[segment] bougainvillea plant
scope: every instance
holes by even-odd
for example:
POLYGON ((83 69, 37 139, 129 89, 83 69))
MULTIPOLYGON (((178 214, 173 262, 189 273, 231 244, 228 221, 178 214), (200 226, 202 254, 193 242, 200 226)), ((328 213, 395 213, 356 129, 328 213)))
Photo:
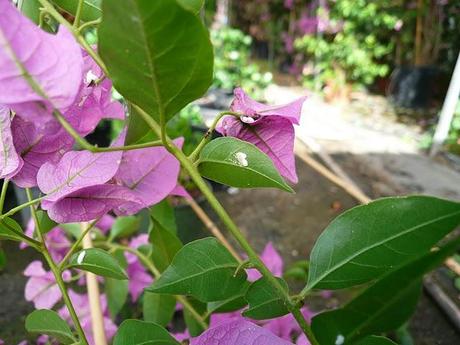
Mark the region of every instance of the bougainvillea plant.
POLYGON ((44 260, 31 262, 24 272, 28 279, 24 296, 38 308, 26 318, 25 329, 38 337, 37 343, 138 345, 143 344, 245 345, 322 344, 393 344, 385 335, 403 325, 414 311, 421 289, 422 277, 458 249, 460 238, 448 235, 460 224, 460 203, 424 196, 385 198, 344 212, 325 229, 313 248, 306 270, 303 289, 292 291, 283 277, 283 263, 271 244, 259 256, 209 188, 203 177, 238 188, 277 188, 287 192, 294 191, 286 181, 297 183, 293 150, 294 124, 298 124, 304 99, 285 105, 269 106, 250 99, 242 89, 236 89, 232 108, 218 115, 207 134, 188 157, 182 152, 183 138, 169 138, 165 126, 183 107, 205 94, 213 79, 213 51, 208 32, 197 15, 203 3, 197 0, 104 0, 100 9, 98 1, 37 1, 38 25, 26 17, 8 0, 0 0, 0 82, 1 126, 0 175, 3 180, 0 202, 0 239, 16 241, 41 253, 44 260), (174 231, 165 200, 170 194, 190 198, 180 183, 184 175, 190 177, 240 248, 235 250, 220 238, 209 237, 183 244, 174 231), (340 308, 313 316, 304 303, 315 292, 359 286, 361 292, 340 308), (125 119, 125 127, 109 147, 92 146, 85 138, 102 119, 125 119), (28 201, 3 212, 3 207, 9 182, 26 190, 28 201), (13 219, 15 214, 29 207, 33 218, 25 230, 13 219), (97 29, 98 45, 90 46, 83 33, 97 29), (111 99, 112 84, 123 98, 123 103, 111 99), (224 136, 213 140, 212 131, 217 130, 224 136), (148 233, 142 230, 147 213, 148 233), (179 329, 184 320, 187 329, 179 329), (184 319, 176 323, 179 314, 184 319))

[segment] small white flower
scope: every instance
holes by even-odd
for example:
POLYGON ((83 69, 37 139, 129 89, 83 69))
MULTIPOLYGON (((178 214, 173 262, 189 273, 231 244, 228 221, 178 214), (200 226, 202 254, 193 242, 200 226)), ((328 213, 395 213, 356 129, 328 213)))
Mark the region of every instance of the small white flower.
POLYGON ((252 117, 243 115, 243 116, 240 117, 241 121, 248 124, 251 124, 255 122, 255 119, 252 117))
POLYGON ((247 155, 246 153, 242 152, 238 152, 235 154, 235 158, 236 158, 239 165, 246 167, 248 166, 247 155))
POLYGON ((80 265, 82 264, 85 257, 86 253, 87 252, 83 251, 78 255, 77 259, 77 263, 80 265))
POLYGON ((336 339, 335 341, 335 345, 343 345, 345 340, 344 336, 341 334, 339 334, 336 339))
POLYGON ((97 75, 94 74, 92 70, 89 70, 86 75, 85 80, 86 83, 89 84, 92 82, 97 80, 98 79, 97 75))

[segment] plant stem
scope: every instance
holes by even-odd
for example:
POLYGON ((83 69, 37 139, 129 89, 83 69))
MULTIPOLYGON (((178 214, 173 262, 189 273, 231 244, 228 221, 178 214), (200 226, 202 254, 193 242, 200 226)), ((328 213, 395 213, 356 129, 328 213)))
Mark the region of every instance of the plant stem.
POLYGON ((188 158, 194 163, 197 159, 199 154, 205 145, 211 140, 212 134, 220 120, 225 116, 230 115, 237 117, 241 116, 242 115, 232 111, 225 111, 218 114, 200 142, 189 156, 188 158))
POLYGON ((80 33, 85 29, 92 26, 96 26, 101 23, 101 19, 100 18, 95 20, 89 21, 81 25, 78 29, 78 30, 80 33))
MULTIPOLYGON (((156 268, 149 258, 139 251, 133 248, 116 244, 106 242, 104 245, 110 248, 118 249, 129 252, 137 256, 142 263, 143 263, 157 280, 161 276, 161 272, 156 268)), ((184 296, 175 295, 176 300, 184 306, 190 313, 200 325, 205 330, 208 326, 202 317, 187 300, 184 296)))
POLYGON ((59 23, 65 26, 74 36, 80 44, 88 53, 93 59, 101 68, 105 75, 109 74, 106 66, 98 54, 93 50, 89 44, 80 34, 78 28, 71 25, 54 7, 48 0, 38 0, 47 12, 59 23))
POLYGON ((74 29, 79 27, 80 20, 82 13, 84 2, 84 0, 78 0, 78 3, 76 13, 73 24, 74 29))
POLYGON ((54 110, 53 114, 56 119, 61 125, 72 137, 82 148, 92 152, 102 152, 125 151, 158 146, 162 146, 162 141, 160 140, 139 144, 130 145, 126 146, 110 147, 99 147, 92 145, 82 137, 78 133, 65 118, 58 110, 54 110))
POLYGON ((7 190, 9 183, 9 179, 5 179, 4 178, 3 183, 0 196, 0 214, 2 214, 3 213, 3 209, 6 196, 7 190))
POLYGON ((256 252, 249 243, 223 207, 219 202, 204 180, 201 176, 191 160, 179 149, 174 145, 154 119, 139 107, 135 105, 133 105, 146 123, 150 126, 151 129, 159 135, 162 134, 162 138, 165 148, 177 158, 183 167, 206 198, 214 210, 230 232, 247 254, 250 260, 259 271, 277 291, 285 303, 287 308, 296 320, 309 340, 312 345, 319 345, 310 327, 303 316, 298 306, 292 300, 288 293, 265 265, 256 252))
POLYGON ((0 216, 0 220, 6 217, 13 215, 19 211, 20 211, 25 208, 35 204, 43 200, 46 196, 42 196, 42 197, 37 198, 29 201, 14 208, 1 215, 0 216))
MULTIPOLYGON (((71 317, 76 330, 83 345, 89 345, 77 315, 67 291, 64 281, 63 281, 61 272, 54 262, 52 258, 46 245, 45 238, 41 231, 40 226, 36 212, 35 208, 32 203, 30 205, 31 213, 34 220, 36 231, 40 240, 40 246, 41 252, 49 266, 55 278, 57 284, 60 290, 63 297, 64 302, 68 310, 71 317)), ((32 195, 30 189, 26 188, 25 190, 30 203, 32 200, 32 195)))

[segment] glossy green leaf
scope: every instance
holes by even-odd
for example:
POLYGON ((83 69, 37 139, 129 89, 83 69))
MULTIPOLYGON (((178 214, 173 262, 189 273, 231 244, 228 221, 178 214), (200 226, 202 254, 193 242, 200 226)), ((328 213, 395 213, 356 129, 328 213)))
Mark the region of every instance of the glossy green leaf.
POLYGON ((246 272, 240 271, 235 276, 235 272, 239 265, 233 256, 214 238, 204 238, 186 244, 176 255, 171 264, 164 272, 161 276, 148 290, 159 293, 190 295, 201 301, 206 302, 223 300, 236 295, 241 291, 241 287, 245 284, 246 278, 246 272))
POLYGON ((169 120, 187 104, 203 95, 211 84, 213 75, 213 52, 208 33, 197 16, 179 5, 176 1, 166 0, 108 0, 103 2, 104 19, 99 27, 99 51, 108 68, 115 87, 127 100, 139 106, 157 120, 169 120))
POLYGON ((284 181, 275 167, 271 159, 253 144, 231 137, 223 137, 213 140, 204 147, 200 154, 198 169, 203 176, 217 182, 240 188, 271 187, 278 188, 289 192, 293 192, 292 188, 284 181))
POLYGON ((154 323, 137 320, 125 320, 120 326, 113 340, 113 345, 180 345, 163 327, 154 323))
POLYGON ((167 198, 156 204, 150 208, 150 214, 152 218, 156 221, 164 228, 172 233, 177 234, 177 227, 174 209, 169 200, 167 198))
POLYGON ((171 321, 175 311, 176 305, 176 299, 173 295, 159 294, 146 291, 143 297, 143 317, 145 321, 152 322, 162 326, 167 326, 171 321))
POLYGON ((34 23, 39 24, 40 10, 41 5, 40 4, 38 0, 27 0, 21 2, 21 6, 20 8, 21 12, 34 22, 34 23))
MULTIPOLYGON (((243 316, 257 320, 262 320, 276 318, 288 314, 289 312, 282 298, 279 293, 269 282, 266 278, 261 278, 250 285, 245 297, 249 305, 249 308, 243 312, 243 316)), ((277 278, 281 285, 282 285, 286 292, 288 291, 288 285, 283 279, 277 278)))
POLYGON ((105 291, 107 298, 107 303, 109 311, 111 316, 115 319, 116 315, 121 311, 127 300, 129 291, 129 284, 128 280, 122 280, 122 281, 115 279, 110 278, 106 278, 104 286, 105 287, 105 291))
POLYGON ((235 295, 230 298, 224 300, 218 301, 209 302, 207 306, 207 313, 224 313, 239 310, 246 306, 247 302, 245 296, 250 284, 249 282, 246 282, 241 288, 239 293, 235 295))
MULTIPOLYGON (((198 336, 206 330, 196 319, 188 309, 184 307, 183 311, 184 319, 187 329, 192 337, 198 336)), ((198 314, 202 315, 206 313, 207 305, 204 303, 192 298, 188 298, 189 303, 194 309, 198 314)))
POLYGON ((7 217, 6 217, 1 220, 0 221, 0 239, 4 239, 17 241, 21 241, 23 240, 21 236, 17 235, 13 230, 14 230, 19 233, 23 233, 23 231, 21 227, 16 221, 11 218, 7 217))
POLYGON ((162 272, 172 263, 173 259, 176 254, 183 246, 181 242, 177 236, 171 232, 167 230, 156 221, 152 218, 152 227, 149 233, 149 240, 152 245, 152 254, 151 254, 153 262, 160 272, 162 272))
POLYGON ((94 274, 120 280, 128 279, 128 278, 125 272, 121 267, 117 259, 102 249, 94 248, 82 250, 73 255, 70 261, 69 268, 75 268, 94 273, 94 274))
MULTIPOLYGON (((102 15, 101 4, 102 0, 84 0, 81 16, 81 20, 85 22, 87 21, 91 21, 99 19, 102 15)), ((74 16, 75 16, 77 10, 78 4, 78 0, 52 0, 57 6, 66 12, 74 16)))
POLYGON ((426 254, 395 270, 388 273, 342 308, 320 314, 313 319, 312 326, 314 333, 322 345, 335 344, 336 337, 340 335, 344 337, 346 343, 358 340, 368 335, 377 334, 397 329, 406 322, 415 310, 421 290, 423 275, 442 263, 446 258, 454 253, 460 244, 460 237, 439 250, 426 254))
POLYGON ((110 231, 109 240, 113 240, 118 238, 127 237, 135 233, 139 230, 140 224, 140 219, 135 216, 127 216, 123 217, 117 217, 110 231))
POLYGON ((51 310, 44 309, 40 310, 36 310, 31 313, 27 317, 25 321, 25 327, 28 332, 39 335, 45 334, 57 339, 60 343, 65 344, 72 344, 76 343, 76 339, 74 337, 70 328, 66 322, 55 312, 51 310))
POLYGON ((36 212, 37 218, 39 225, 40 230, 43 234, 47 233, 55 227, 57 226, 57 223, 50 219, 46 211, 41 210, 37 210, 36 212))
POLYGON ((127 132, 125 142, 126 145, 139 144, 157 140, 160 139, 156 133, 152 131, 141 116, 136 109, 130 105, 128 105, 129 112, 127 132))
POLYGON ((381 336, 369 336, 357 342, 353 343, 353 345, 397 345, 396 343, 389 339, 381 336))
POLYGON ((310 258, 310 268, 307 288, 339 289, 368 282, 427 251, 460 223, 460 204, 458 203, 427 196, 411 196, 386 198, 361 206, 356 207, 344 213, 334 220, 319 237, 312 251, 310 258))
POLYGON ((204 6, 204 1, 206 0, 177 0, 178 3, 186 9, 194 13, 194 14, 198 14, 203 6, 204 6))

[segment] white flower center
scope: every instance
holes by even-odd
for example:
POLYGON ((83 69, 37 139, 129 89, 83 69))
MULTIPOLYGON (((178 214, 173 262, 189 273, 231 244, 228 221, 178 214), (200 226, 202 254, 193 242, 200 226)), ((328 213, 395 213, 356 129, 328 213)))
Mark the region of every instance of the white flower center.
POLYGON ((97 80, 98 78, 93 72, 92 70, 89 70, 86 75, 85 80, 86 83, 89 84, 92 82, 97 80))
POLYGON ((239 165, 246 167, 248 166, 247 154, 243 152, 237 152, 235 155, 235 157, 239 165))
POLYGON ((243 115, 243 116, 240 117, 241 121, 245 123, 251 124, 255 122, 255 119, 252 117, 243 115))

